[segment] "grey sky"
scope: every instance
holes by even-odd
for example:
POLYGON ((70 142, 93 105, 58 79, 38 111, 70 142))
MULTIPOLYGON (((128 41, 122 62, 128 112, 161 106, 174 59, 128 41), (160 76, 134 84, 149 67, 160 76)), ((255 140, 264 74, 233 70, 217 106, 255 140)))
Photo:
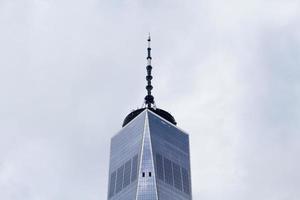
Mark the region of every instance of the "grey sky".
POLYGON ((150 1, 84 0, 0 0, 0 200, 93 200, 106 199, 110 137, 119 130, 123 119, 131 110, 141 106, 145 92, 146 39, 148 32, 152 33, 154 90, 157 106, 170 111, 175 117, 180 127, 190 133, 192 170, 193 196, 195 200, 298 200, 300 196, 300 133, 300 2, 296 0, 253 0, 249 1, 231 0, 187 1, 171 0, 150 1))

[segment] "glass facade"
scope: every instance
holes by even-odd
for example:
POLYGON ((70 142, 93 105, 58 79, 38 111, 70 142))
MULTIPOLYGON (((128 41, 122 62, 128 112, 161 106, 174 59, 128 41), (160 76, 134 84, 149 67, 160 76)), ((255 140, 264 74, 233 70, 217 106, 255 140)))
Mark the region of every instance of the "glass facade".
POLYGON ((190 167, 189 139, 188 135, 184 132, 149 110, 148 114, 152 145, 153 153, 156 159, 154 161, 156 168, 156 172, 158 176, 157 180, 157 187, 158 195, 159 199, 166 200, 191 200, 192 198, 190 187, 191 186, 190 167))
POLYGON ((110 165, 109 169, 108 200, 192 200, 191 189, 190 161, 189 148, 189 138, 187 134, 165 120, 151 111, 146 109, 128 124, 117 134, 112 138, 111 143, 110 165))
POLYGON ((110 156, 109 173, 110 174, 108 194, 108 199, 113 200, 133 200, 136 196, 138 171, 140 152, 142 145, 143 136, 145 119, 146 113, 141 113, 141 114, 124 127, 123 127, 119 133, 112 137, 111 142, 110 156))
POLYGON ((140 173, 138 180, 137 200, 158 200, 156 186, 155 176, 151 175, 154 174, 154 167, 153 158, 149 128, 148 120, 148 116, 146 116, 145 127, 143 141, 141 158, 140 173))

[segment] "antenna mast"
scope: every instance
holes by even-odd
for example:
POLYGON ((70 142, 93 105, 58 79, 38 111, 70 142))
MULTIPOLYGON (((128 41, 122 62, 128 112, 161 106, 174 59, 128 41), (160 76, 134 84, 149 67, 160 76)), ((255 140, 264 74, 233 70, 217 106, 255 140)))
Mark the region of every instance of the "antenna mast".
POLYGON ((151 81, 153 77, 152 77, 151 73, 152 69, 151 62, 152 59, 151 54, 151 39, 150 34, 149 32, 148 41, 147 39, 148 43, 147 53, 148 51, 147 60, 147 67, 146 65, 147 73, 146 79, 147 83, 146 89, 147 91, 147 95, 145 97, 145 103, 147 108, 151 108, 151 105, 154 104, 154 98, 151 93, 151 91, 153 88, 152 84, 151 86, 151 81))

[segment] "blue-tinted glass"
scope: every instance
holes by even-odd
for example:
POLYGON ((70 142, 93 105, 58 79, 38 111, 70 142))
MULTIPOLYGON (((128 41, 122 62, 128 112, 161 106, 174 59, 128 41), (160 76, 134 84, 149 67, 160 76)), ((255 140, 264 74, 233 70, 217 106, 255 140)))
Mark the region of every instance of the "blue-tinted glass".
POLYGON ((137 174, 138 160, 138 155, 135 155, 132 160, 132 168, 131 172, 132 170, 131 174, 132 172, 131 177, 131 182, 132 182, 137 179, 137 174))
POLYGON ((117 176, 116 189, 116 193, 120 192, 122 190, 123 180, 124 169, 124 165, 122 165, 122 166, 118 168, 117 172, 117 176))
POLYGON ((160 180, 164 180, 164 175, 163 162, 162 157, 161 155, 157 153, 156 156, 156 166, 157 176, 160 180))
MULTIPOLYGON (((116 134, 111 138, 110 163, 109 167, 110 171, 110 175, 113 171, 117 171, 117 169, 135 156, 138 155, 141 150, 142 140, 143 140, 144 126, 146 113, 143 112, 124 127, 116 134)), ((109 200, 131 200, 136 199, 137 182, 136 179, 137 168, 139 161, 139 155, 135 160, 135 167, 132 167, 136 173, 130 176, 130 180, 132 176, 134 181, 130 181, 130 184, 120 191, 116 194, 116 185, 114 195, 109 200)), ((107 196, 109 197, 109 188, 107 196)), ((121 188, 122 188, 124 183, 123 181, 121 188)), ((124 181, 125 176, 123 179, 124 181)), ((124 168, 125 170, 125 165, 124 168)))
POLYGON ((191 200, 191 192, 189 150, 189 139, 187 134, 154 114, 150 111, 147 111, 143 113, 126 126, 117 134, 112 139, 111 144, 110 167, 110 180, 108 194, 109 200, 174 200, 191 200), (111 173, 115 173, 114 177, 115 181, 112 181, 113 177, 111 173), (142 172, 145 172, 145 177, 142 177, 142 172), (148 173, 152 174, 151 178, 148 173), (146 116, 148 113, 148 121, 146 116), (150 129, 148 133, 148 125, 150 129), (118 174, 119 180, 117 184, 118 174), (122 165, 123 170, 120 169, 122 165), (164 169, 166 166, 167 170, 164 169))
POLYGON ((149 119, 150 123, 149 124, 151 133, 155 135, 159 134, 159 137, 164 140, 174 145, 181 150, 186 153, 189 153, 188 138, 187 134, 184 133, 180 130, 164 121, 158 117, 157 117, 153 114, 150 113, 149 115, 149 119))
POLYGON ((182 180, 181 175, 180 166, 173 162, 172 164, 173 166, 173 173, 174 181, 174 185, 177 189, 182 190, 182 180))
POLYGON ((171 185, 173 185, 173 179, 172 174, 173 176, 172 169, 172 164, 170 160, 166 158, 164 158, 164 168, 165 182, 171 185))
POLYGON ((131 160, 130 160, 126 162, 125 166, 124 175, 124 179, 123 188, 130 184, 131 167, 131 160))
POLYGON ((149 172, 154 172, 155 170, 153 160, 153 156, 151 146, 150 134, 148 130, 148 120, 146 120, 145 127, 144 137, 142 150, 140 162, 141 162, 140 166, 141 172, 141 174, 138 179, 139 183, 138 184, 137 196, 136 200, 159 200, 157 199, 156 186, 156 182, 153 176, 148 176, 149 172), (142 175, 145 174, 145 176, 142 175))
POLYGON ((115 171, 111 174, 110 179, 110 186, 109 193, 109 197, 112 197, 114 195, 115 187, 116 176, 116 172, 115 171))
MULTIPOLYGON (((191 195, 186 193, 183 191, 182 180, 181 167, 189 169, 190 165, 189 156, 189 136, 185 133, 176 127, 170 124, 163 119, 153 113, 150 110, 148 114, 149 118, 149 123, 151 135, 152 148, 155 155, 156 178, 160 180, 159 175, 159 169, 162 169, 164 178, 165 181, 157 181, 157 187, 158 195, 159 199, 168 200, 191 200, 191 195), (158 153, 162 158, 162 164, 159 163, 160 158, 156 158, 158 153), (166 158, 167 166, 164 166, 165 158, 166 158), (167 161, 171 161, 171 164, 167 161), (161 165, 163 167, 157 167, 161 165), (177 165, 173 165, 173 163, 177 165)), ((188 170, 188 175, 190 174, 188 170)), ((190 177, 187 178, 190 180, 190 177)))
POLYGON ((183 185, 183 189, 185 193, 190 194, 190 184, 188 171, 184 168, 182 168, 182 175, 183 185))

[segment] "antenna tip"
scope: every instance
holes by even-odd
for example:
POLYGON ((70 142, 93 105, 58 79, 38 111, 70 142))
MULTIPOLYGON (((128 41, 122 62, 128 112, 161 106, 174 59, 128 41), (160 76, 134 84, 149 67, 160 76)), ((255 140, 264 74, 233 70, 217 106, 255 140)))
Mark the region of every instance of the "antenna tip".
POLYGON ((149 31, 148 36, 148 41, 151 41, 151 36, 149 31))

